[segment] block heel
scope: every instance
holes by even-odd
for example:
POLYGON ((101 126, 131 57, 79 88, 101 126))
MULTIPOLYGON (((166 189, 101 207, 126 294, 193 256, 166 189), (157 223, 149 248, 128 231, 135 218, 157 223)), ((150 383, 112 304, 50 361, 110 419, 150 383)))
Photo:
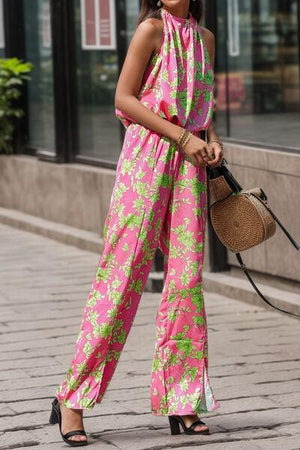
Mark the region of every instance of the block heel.
POLYGON ((206 425, 202 420, 198 419, 192 423, 189 427, 186 426, 182 417, 177 415, 171 415, 173 416, 168 416, 170 427, 171 434, 174 435, 180 434, 180 424, 182 428, 184 433, 189 435, 194 434, 192 435, 199 434, 206 434, 204 435, 210 434, 208 429, 201 431, 196 431, 195 428, 198 425, 206 425))
POLYGON ((180 428, 178 420, 173 416, 168 416, 169 420, 171 434, 174 435, 180 434, 180 428))
POLYGON ((49 421, 50 424, 54 424, 58 423, 58 418, 56 413, 53 408, 52 408, 50 416, 49 421))

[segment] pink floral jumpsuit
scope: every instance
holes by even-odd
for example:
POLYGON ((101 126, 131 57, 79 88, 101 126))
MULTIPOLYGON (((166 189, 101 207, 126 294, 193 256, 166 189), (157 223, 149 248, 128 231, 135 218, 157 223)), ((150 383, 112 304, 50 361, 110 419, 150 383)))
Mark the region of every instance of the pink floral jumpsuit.
MULTIPOLYGON (((207 207, 206 168, 194 166, 185 156, 174 141, 139 124, 128 115, 116 109, 116 117, 120 119, 126 128, 125 138, 117 167, 115 183, 103 231, 104 247, 84 311, 74 356, 64 379, 56 391, 57 399, 68 408, 91 409, 96 403, 100 403, 112 377, 134 319, 153 260, 157 247, 164 253, 165 282, 156 321, 156 336, 151 375, 151 408, 154 415, 180 415, 206 413, 219 407, 210 385, 208 374, 207 323, 204 302, 202 274, 207 207)), ((199 25, 192 15, 187 19, 176 16, 161 7, 161 14, 164 24, 163 42, 160 52, 153 55, 145 71, 138 98, 147 107, 164 118, 188 129, 195 134, 209 127, 212 115, 213 95, 213 71, 199 25)))

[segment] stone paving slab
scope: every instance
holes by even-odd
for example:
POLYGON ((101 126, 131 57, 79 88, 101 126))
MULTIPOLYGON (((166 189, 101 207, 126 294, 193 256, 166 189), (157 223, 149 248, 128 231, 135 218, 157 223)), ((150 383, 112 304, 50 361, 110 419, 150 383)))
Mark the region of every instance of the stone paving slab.
MULTIPOLYGON (((174 449, 191 450, 200 446, 210 450, 300 450, 300 389, 299 372, 300 350, 299 343, 300 323, 291 317, 253 305, 227 298, 217 293, 205 292, 205 301, 208 319, 209 345, 209 373, 212 386, 220 405, 218 410, 205 416, 211 432, 209 436, 171 436, 167 418, 153 415, 150 409, 150 376, 155 334, 155 318, 161 295, 144 292, 137 314, 114 376, 102 402, 84 413, 84 422, 91 448, 129 450, 163 450, 174 449)), ((31 448, 54 450, 68 447, 61 439, 57 425, 53 426, 48 422, 55 389, 62 379, 72 356, 84 306, 100 255, 1 224, 0 230, 0 449, 31 448)))

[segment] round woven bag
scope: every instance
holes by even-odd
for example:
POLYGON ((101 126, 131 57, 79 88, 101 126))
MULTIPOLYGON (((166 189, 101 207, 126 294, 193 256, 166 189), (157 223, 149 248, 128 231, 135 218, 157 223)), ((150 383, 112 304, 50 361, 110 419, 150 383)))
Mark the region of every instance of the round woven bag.
POLYGON ((213 227, 220 241, 230 250, 234 252, 239 252, 250 248, 273 236, 276 231, 276 222, 266 207, 261 202, 251 191, 257 191, 257 187, 252 190, 246 191, 242 191, 235 195, 230 195, 221 201, 214 203, 210 209, 210 215, 213 227))
POLYGON ((240 252, 255 246, 275 235, 277 223, 284 232, 296 249, 300 250, 300 245, 296 242, 271 209, 267 203, 267 197, 262 188, 256 187, 245 191, 229 170, 223 165, 228 162, 223 158, 220 166, 213 168, 206 166, 208 181, 208 194, 209 216, 215 232, 222 244, 228 249, 234 252, 241 268, 258 294, 267 304, 275 309, 293 316, 300 317, 300 314, 296 314, 285 310, 271 303, 262 293, 258 288, 252 278, 242 258, 240 252))

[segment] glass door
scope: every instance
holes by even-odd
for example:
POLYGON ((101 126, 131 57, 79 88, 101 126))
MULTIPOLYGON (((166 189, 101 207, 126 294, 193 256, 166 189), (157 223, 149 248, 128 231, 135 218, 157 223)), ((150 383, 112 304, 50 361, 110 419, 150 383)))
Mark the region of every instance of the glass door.
POLYGON ((78 155, 109 162, 117 162, 121 150, 120 121, 116 118, 114 108, 114 99, 119 70, 119 43, 126 35, 128 43, 138 12, 138 1, 117 2, 113 0, 75 0, 76 54, 77 65, 76 69, 78 108, 78 155), (125 23, 125 30, 117 29, 118 13, 125 23), (121 10, 126 6, 125 11, 121 10))
POLYGON ((31 79, 28 84, 29 132, 29 140, 28 145, 33 148, 46 151, 55 154, 54 102, 53 80, 52 42, 51 37, 51 25, 50 0, 31 0, 23 2, 25 31, 26 53, 26 59, 33 64, 33 69, 30 75, 31 79))
POLYGON ((298 0, 288 0, 284 2, 279 0, 226 0, 217 0, 217 45, 218 63, 216 69, 217 113, 216 117, 218 133, 241 141, 263 143, 268 145, 300 149, 300 134, 299 130, 300 116, 299 61, 299 45, 298 0))

